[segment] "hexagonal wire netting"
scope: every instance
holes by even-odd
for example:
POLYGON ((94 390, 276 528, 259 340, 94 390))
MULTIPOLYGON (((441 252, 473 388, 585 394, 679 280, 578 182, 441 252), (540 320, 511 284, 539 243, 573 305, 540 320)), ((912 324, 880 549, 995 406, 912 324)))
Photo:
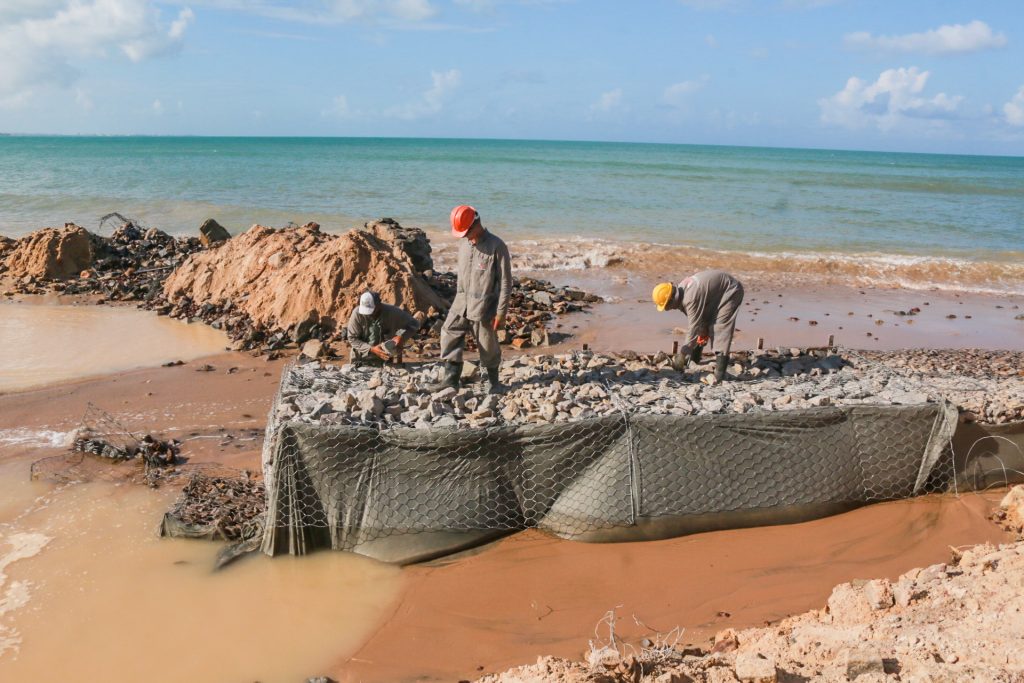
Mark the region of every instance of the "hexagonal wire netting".
MULTIPOLYGON (((499 424, 495 426, 418 429, 396 423, 374 425, 309 423, 286 416, 280 392, 271 411, 263 459, 269 501, 263 551, 302 554, 321 547, 355 551, 399 563, 439 555, 517 530, 537 528, 564 538, 601 541, 663 537, 710 529, 806 519, 868 503, 956 489, 951 440, 957 421, 957 409, 939 397, 921 405, 844 405, 795 410, 696 415, 674 409, 692 399, 694 385, 657 371, 626 381, 610 369, 600 380, 612 408, 577 419, 536 424, 499 424)), ((337 393, 359 389, 358 381, 334 375, 316 380, 319 390, 337 393)), ((581 380, 571 373, 552 372, 530 379, 540 385, 571 384, 581 380)), ((928 392, 918 382, 894 376, 892 382, 909 390, 928 392)), ((382 372, 382 382, 391 390, 406 380, 382 372)), ((292 375, 292 385, 312 390, 313 381, 292 375)))

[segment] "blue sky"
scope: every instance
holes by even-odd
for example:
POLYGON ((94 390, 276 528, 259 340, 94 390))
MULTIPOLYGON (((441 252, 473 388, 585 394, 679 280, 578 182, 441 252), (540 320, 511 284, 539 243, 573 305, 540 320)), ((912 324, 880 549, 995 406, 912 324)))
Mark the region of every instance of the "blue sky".
POLYGON ((681 0, 203 0, 167 3, 145 0, 0 0, 0 132, 32 133, 478 137, 609 140, 1005 154, 1024 155, 1024 7, 1015 1, 681 0))

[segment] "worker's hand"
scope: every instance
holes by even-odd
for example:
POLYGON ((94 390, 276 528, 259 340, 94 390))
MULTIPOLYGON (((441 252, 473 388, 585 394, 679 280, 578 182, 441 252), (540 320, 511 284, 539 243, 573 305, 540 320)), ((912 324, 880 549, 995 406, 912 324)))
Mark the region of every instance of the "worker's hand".
POLYGON ((492 330, 497 331, 504 328, 505 324, 505 315, 497 315, 494 319, 492 325, 492 330))
POLYGON ((385 361, 390 360, 390 356, 386 350, 379 345, 375 345, 369 350, 376 356, 385 361))
POLYGON ((698 335, 697 340, 697 345, 702 347, 707 345, 710 340, 708 336, 698 335))
POLYGON ((405 342, 405 338, 400 335, 395 335, 391 340, 394 344, 396 350, 401 349, 405 342))

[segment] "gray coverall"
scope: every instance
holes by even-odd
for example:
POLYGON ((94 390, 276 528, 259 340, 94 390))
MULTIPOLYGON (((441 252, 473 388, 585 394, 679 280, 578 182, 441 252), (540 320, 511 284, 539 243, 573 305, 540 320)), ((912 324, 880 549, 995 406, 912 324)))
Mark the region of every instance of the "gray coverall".
POLYGON ((729 354, 737 318, 744 295, 744 290, 741 282, 729 274, 719 270, 705 270, 687 278, 678 284, 676 292, 675 308, 681 308, 688 318, 688 329, 684 344, 684 348, 691 349, 696 345, 698 336, 708 336, 713 352, 729 354))
POLYGON ((485 230, 475 245, 465 238, 459 246, 456 295, 441 331, 441 357, 444 361, 461 362, 466 332, 472 333, 479 347, 481 365, 485 368, 496 368, 500 364, 501 354, 496 332, 492 327, 495 317, 504 317, 508 309, 512 287, 511 264, 508 248, 500 238, 485 230))
POLYGON ((411 314, 396 306, 380 303, 381 311, 379 317, 359 314, 358 307, 353 310, 347 325, 348 341, 351 348, 351 358, 353 362, 361 360, 378 360, 377 356, 371 353, 371 348, 395 336, 407 337, 413 335, 420 327, 419 323, 411 314))

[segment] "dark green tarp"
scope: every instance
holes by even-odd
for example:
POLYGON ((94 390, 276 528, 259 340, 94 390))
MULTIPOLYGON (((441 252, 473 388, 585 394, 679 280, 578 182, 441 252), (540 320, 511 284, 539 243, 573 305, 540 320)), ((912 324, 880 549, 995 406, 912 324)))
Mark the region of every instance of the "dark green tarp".
POLYGON ((346 550, 397 563, 415 562, 455 552, 531 526, 565 538, 588 541, 626 541, 668 537, 714 529, 802 521, 869 503, 953 488, 953 460, 950 446, 958 415, 949 403, 912 406, 853 406, 730 415, 686 416, 629 414, 564 423, 472 429, 378 429, 287 422, 272 426, 266 446, 265 471, 268 488, 268 511, 262 548, 267 554, 303 554, 322 548, 346 550))

